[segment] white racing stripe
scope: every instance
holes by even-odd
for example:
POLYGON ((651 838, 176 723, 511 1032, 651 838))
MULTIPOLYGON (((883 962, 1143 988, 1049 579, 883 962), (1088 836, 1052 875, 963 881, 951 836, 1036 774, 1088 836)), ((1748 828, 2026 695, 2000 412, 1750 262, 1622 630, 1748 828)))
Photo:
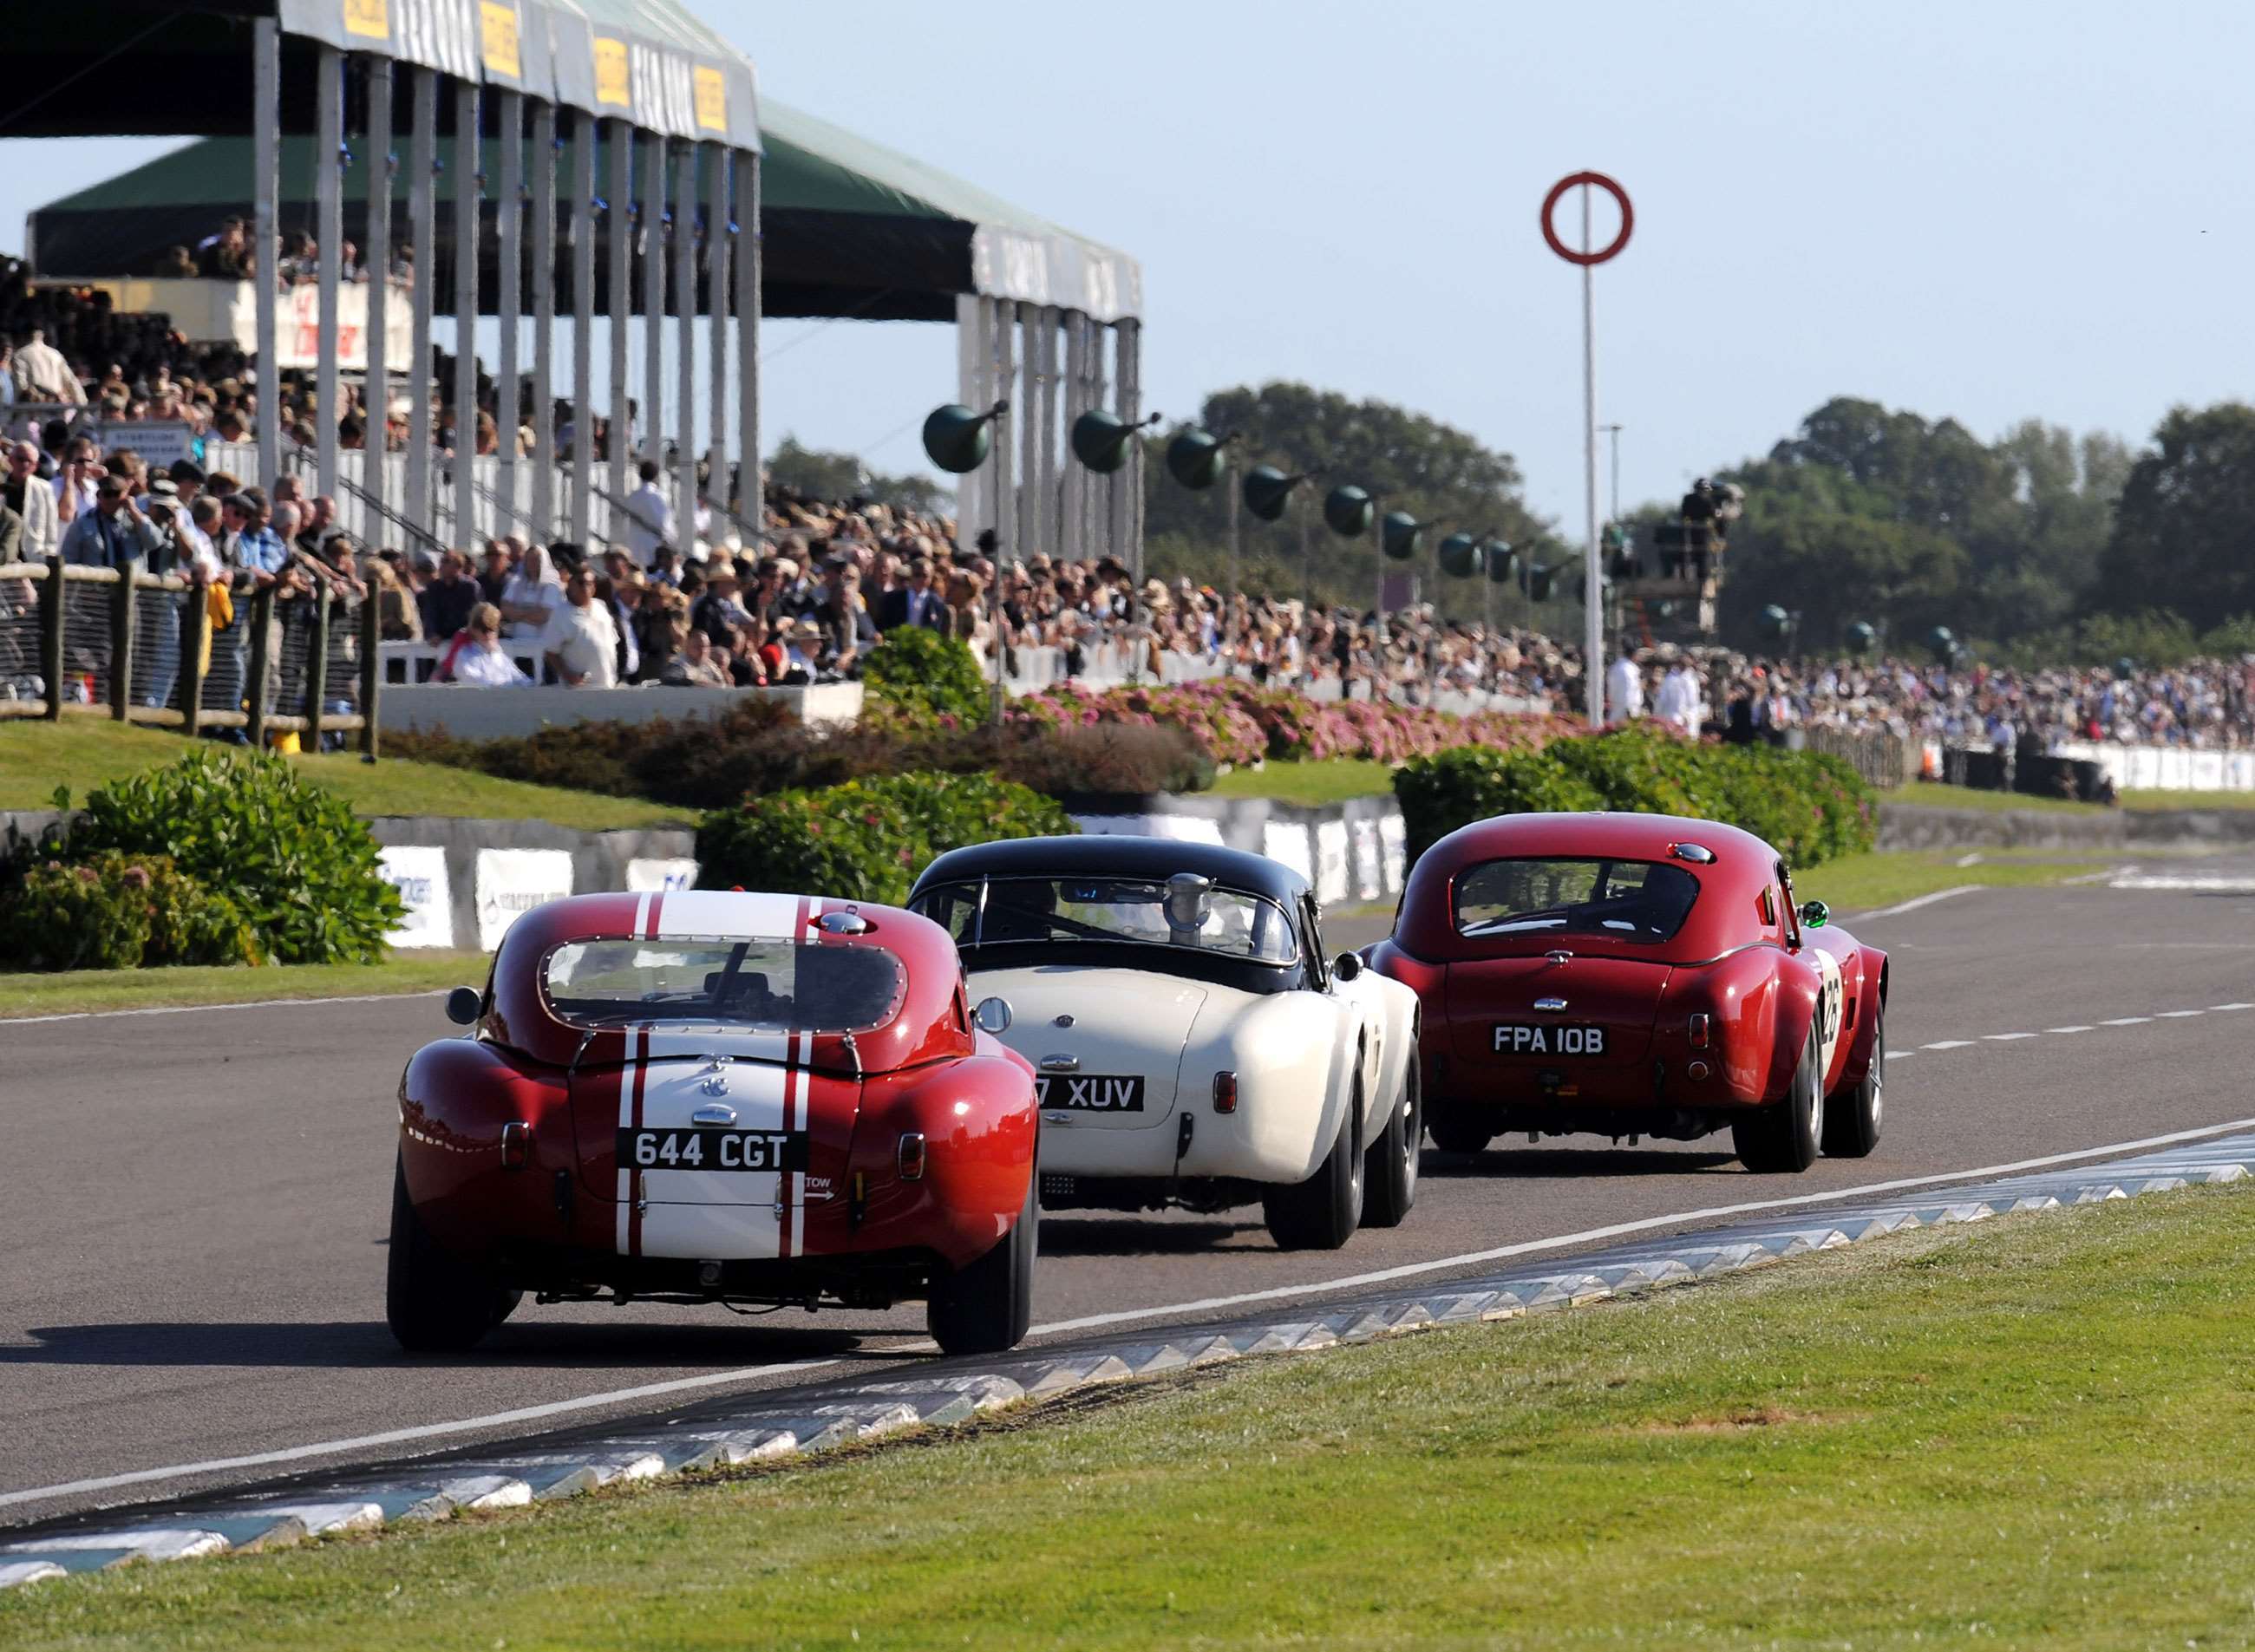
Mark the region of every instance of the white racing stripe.
MULTIPOLYGON (((1033 1325, 1028 1337, 1046 1337, 1171 1316, 1202 1315, 1233 1307, 1322 1295, 1671 1227, 1778 1210, 1796 1209, 2120 1156, 2255 1128, 2255 1117, 1975 1169, 1872 1183, 1815 1193, 1684 1211, 1364 1273, 1233 1295, 1124 1311, 1033 1325)), ((407 1445, 780 1376, 867 1362, 868 1354, 903 1355, 932 1351, 934 1345, 923 1339, 889 1343, 875 1338, 850 1357, 736 1368, 572 1398, 482 1416, 198 1462, 165 1466, 0 1493, 0 1507, 249 1468, 262 1468, 380 1447, 407 1445)))

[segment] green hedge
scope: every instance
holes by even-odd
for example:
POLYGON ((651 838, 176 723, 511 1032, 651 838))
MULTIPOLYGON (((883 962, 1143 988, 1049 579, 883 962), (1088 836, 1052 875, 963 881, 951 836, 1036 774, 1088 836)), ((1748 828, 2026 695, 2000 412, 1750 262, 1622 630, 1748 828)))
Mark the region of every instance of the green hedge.
POLYGON ((977 723, 990 713, 993 689, 975 655, 965 643, 922 627, 903 626, 888 632, 864 660, 861 676, 875 712, 889 708, 914 722, 938 722, 950 727, 977 723))
POLYGON ((1396 772, 1394 786, 1404 815, 1407 850, 1411 861, 1447 833, 1476 820, 1509 813, 1600 809, 1678 815, 1732 824, 1768 840, 1795 867, 1810 866, 1873 847, 1877 796, 1844 761, 1824 754, 1701 743, 1634 728, 1551 742, 1539 750, 1505 752, 1464 747, 1413 761, 1396 772))
POLYGON ((700 823, 696 846, 702 887, 800 891, 893 905, 903 903, 917 875, 931 858, 949 849, 1001 839, 1072 833, 1078 828, 1060 805, 1025 787, 986 775, 924 771, 854 780, 831 788, 792 790, 748 798, 740 806, 712 812, 700 823))
MULTIPOLYGON (((309 782, 287 760, 269 754, 226 754, 207 747, 90 792, 57 858, 73 863, 94 861, 109 850, 130 857, 164 856, 204 889, 226 899, 249 925, 262 953, 281 963, 373 962, 383 956, 385 938, 404 910, 397 892, 381 875, 377 848, 367 828, 339 796, 309 782)), ((57 807, 69 812, 68 794, 60 793, 57 807)))

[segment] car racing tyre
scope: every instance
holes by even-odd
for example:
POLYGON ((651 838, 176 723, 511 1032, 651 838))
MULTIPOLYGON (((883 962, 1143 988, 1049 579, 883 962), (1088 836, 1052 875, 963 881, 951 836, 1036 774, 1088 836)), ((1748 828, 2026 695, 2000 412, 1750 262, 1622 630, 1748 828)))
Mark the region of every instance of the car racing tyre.
POLYGON ((1817 1065, 1817 1046, 1813 1028, 1797 1066, 1788 1096, 1782 1101, 1746 1114, 1732 1124, 1733 1146, 1746 1168, 1759 1174, 1806 1171, 1816 1161, 1823 1131, 1825 1109, 1817 1065))
POLYGON ((1870 1060, 1864 1078, 1855 1087, 1845 1087, 1827 1100, 1822 1148, 1826 1156, 1864 1157, 1871 1154, 1878 1144, 1882 1128, 1885 1045, 1884 1005, 1875 1012, 1870 1060))
POLYGON ((1363 1212, 1365 1154, 1356 1147, 1364 1103, 1359 1069, 1345 1112, 1331 1149, 1316 1172, 1303 1183, 1269 1189, 1263 1199, 1265 1222, 1278 1248, 1286 1250, 1339 1248, 1353 1235, 1363 1212))
POLYGON ((1419 1062, 1414 1058, 1408 1063, 1401 1098, 1383 1133, 1366 1152, 1364 1169, 1365 1192, 1361 1225, 1379 1228, 1396 1227, 1406 1218, 1416 1199, 1423 1124, 1419 1062))
POLYGON ((402 1348, 413 1354, 467 1351, 509 1316, 522 1299, 522 1292, 496 1284, 481 1268, 439 1243, 425 1229, 405 1188, 404 1166, 396 1162, 386 1281, 387 1323, 402 1348))
POLYGON ((980 1258, 932 1283, 927 1304, 927 1328, 943 1353, 952 1355, 1001 1353, 1017 1346, 1030 1325, 1033 1278, 1038 1251, 1037 1175, 1030 1173, 1024 1204, 1012 1231, 980 1258))
POLYGON ((1438 1149, 1448 1152, 1472 1155, 1485 1151, 1497 1133, 1477 1117, 1444 1108, 1438 1112, 1423 1107, 1421 1097, 1421 1111, 1425 1113, 1424 1130, 1438 1149))

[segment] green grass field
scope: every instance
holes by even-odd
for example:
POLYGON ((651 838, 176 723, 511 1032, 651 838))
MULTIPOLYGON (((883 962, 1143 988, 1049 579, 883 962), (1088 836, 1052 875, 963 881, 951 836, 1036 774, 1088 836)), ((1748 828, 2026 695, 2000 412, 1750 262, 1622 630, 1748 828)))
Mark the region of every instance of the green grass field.
POLYGON ((1822 899, 1842 914, 1886 906, 1944 889, 1963 885, 2022 887, 2054 885, 2102 870, 2113 861, 2041 859, 2044 852, 1985 848, 1972 865, 1961 864, 1970 850, 1874 852, 1850 856, 1795 873, 1795 891, 1800 899, 1822 899))
POLYGON ((428 992, 462 984, 483 986, 488 960, 480 952, 416 951, 395 953, 382 963, 280 966, 268 967, 219 967, 0 974, 0 1024, 13 1017, 76 1012, 428 992))
POLYGON ((1387 764, 1372 760, 1340 758, 1310 762, 1270 762, 1260 769, 1240 768, 1218 777, 1210 794, 1219 797, 1266 798, 1280 803, 1306 806, 1327 805, 1358 797, 1389 795, 1393 771, 1387 764))
MULTIPOLYGON (((691 812, 651 803, 494 778, 462 769, 388 759, 368 765, 353 754, 321 754, 292 758, 314 781, 337 792, 360 814, 543 819, 580 829, 605 830, 688 819, 691 812)), ((74 716, 54 724, 32 720, 0 721, 0 810, 44 810, 58 785, 68 785, 79 799, 98 784, 175 760, 187 748, 180 735, 74 716)))
POLYGON ((17 1648, 211 1646, 305 1648, 882 1647, 1680 1647, 1692 1644, 2244 1646, 2255 1633, 2255 1459, 2240 1446, 2255 1418, 2254 1197, 2208 1189, 1885 1240, 1727 1282, 1515 1324, 1441 1332, 1118 1392, 1111 1403, 798 1467, 615 1494, 366 1539, 47 1583, 0 1596, 0 1641, 17 1648))

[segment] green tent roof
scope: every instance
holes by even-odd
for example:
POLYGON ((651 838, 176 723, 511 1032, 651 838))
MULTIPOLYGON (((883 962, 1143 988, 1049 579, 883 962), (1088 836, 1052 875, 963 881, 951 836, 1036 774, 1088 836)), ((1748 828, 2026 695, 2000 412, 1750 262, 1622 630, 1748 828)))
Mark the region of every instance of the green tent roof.
MULTIPOLYGON (((1130 257, 1081 237, 942 170, 769 99, 763 102, 762 228, 768 314, 951 320, 957 294, 974 293, 1071 308, 1107 322, 1140 313, 1140 268, 1130 257)), ((193 245, 228 215, 249 210, 253 148, 249 137, 217 137, 193 144, 37 209, 27 222, 27 243, 40 271, 67 278, 151 274, 172 244, 193 245)), ((280 145, 282 219, 285 229, 310 228, 313 216, 313 149, 310 139, 292 137, 280 145)), ((422 267, 444 269, 451 261, 452 203, 461 170, 453 165, 453 137, 441 136, 436 179, 438 244, 422 267)), ((348 236, 363 242, 370 166, 358 155, 344 177, 348 236)), ((498 173, 489 146, 483 163, 486 200, 494 200, 498 173)), ((565 189, 572 175, 569 143, 557 155, 565 189)), ((404 180, 394 206, 398 233, 404 233, 404 180)), ((598 151, 598 192, 608 177, 608 156, 598 151)))

